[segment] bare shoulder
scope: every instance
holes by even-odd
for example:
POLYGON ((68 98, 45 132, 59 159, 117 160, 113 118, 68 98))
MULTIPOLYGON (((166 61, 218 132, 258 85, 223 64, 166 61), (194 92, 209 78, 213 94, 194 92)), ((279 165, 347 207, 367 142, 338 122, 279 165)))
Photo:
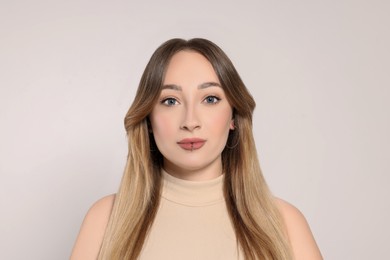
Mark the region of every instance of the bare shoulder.
POLYGON ((275 200, 276 204, 283 217, 286 226, 287 232, 292 248, 295 259, 300 260, 304 260, 308 259, 312 260, 319 259, 323 259, 311 231, 309 226, 304 216, 297 208, 285 201, 276 197, 275 200))
POLYGON ((100 249, 104 234, 111 212, 115 199, 115 195, 111 195, 104 197, 93 204, 87 213, 82 224, 70 259, 73 260, 83 259, 84 260, 92 259, 96 259, 100 249))

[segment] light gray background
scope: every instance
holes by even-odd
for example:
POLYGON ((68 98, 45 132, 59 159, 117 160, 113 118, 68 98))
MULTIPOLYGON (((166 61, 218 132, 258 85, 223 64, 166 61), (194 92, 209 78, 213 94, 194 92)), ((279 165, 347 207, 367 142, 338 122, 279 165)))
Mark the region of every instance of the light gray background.
POLYGON ((91 204, 102 196, 116 192, 123 170, 127 152, 123 118, 132 100, 142 72, 152 52, 164 41, 173 37, 205 37, 219 44, 231 58, 257 102, 254 124, 254 131, 263 171, 274 193, 297 206, 307 218, 325 259, 390 259, 388 244, 390 240, 389 173, 390 119, 389 114, 390 6, 389 1, 233 1, 143 1, 52 1, 1 1, 0 12, 0 245, 0 259, 68 259, 84 215, 91 204))

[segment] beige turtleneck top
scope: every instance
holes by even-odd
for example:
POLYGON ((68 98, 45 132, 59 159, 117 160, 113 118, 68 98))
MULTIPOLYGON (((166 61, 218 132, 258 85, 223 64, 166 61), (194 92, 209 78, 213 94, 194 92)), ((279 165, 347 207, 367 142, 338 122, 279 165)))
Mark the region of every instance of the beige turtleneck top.
POLYGON ((163 185, 162 196, 159 209, 149 234, 146 240, 139 259, 144 260, 215 260, 219 259, 224 260, 235 260, 239 259, 235 236, 232 224, 229 218, 223 195, 223 175, 211 180, 195 182, 179 179, 170 175, 162 170, 163 180, 163 185))

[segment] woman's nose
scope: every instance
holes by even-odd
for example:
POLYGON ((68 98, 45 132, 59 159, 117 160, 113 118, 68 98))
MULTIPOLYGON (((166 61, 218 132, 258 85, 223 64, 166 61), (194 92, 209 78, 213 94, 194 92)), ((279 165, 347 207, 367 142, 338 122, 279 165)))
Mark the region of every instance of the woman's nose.
POLYGON ((201 127, 201 123, 198 116, 196 109, 197 108, 192 107, 188 107, 184 112, 184 115, 182 123, 180 128, 184 130, 190 131, 194 131, 196 129, 201 127))

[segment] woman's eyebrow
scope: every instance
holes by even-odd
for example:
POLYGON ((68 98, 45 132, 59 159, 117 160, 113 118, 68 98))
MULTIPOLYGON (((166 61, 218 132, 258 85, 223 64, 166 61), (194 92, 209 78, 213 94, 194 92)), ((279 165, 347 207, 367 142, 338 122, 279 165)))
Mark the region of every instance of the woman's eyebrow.
POLYGON ((182 88, 180 86, 173 84, 166 84, 168 85, 164 85, 162 86, 162 90, 165 89, 170 89, 180 91, 182 91, 182 88))
POLYGON ((221 85, 219 83, 215 82, 207 82, 200 84, 198 87, 198 89, 202 89, 210 87, 221 87, 221 85))
MULTIPOLYGON (((219 83, 215 82, 206 82, 199 85, 198 84, 198 89, 204 89, 210 87, 221 87, 221 85, 219 83)), ((169 89, 178 91, 182 91, 182 87, 178 85, 174 84, 167 84, 162 86, 162 90, 165 89, 169 89)))

